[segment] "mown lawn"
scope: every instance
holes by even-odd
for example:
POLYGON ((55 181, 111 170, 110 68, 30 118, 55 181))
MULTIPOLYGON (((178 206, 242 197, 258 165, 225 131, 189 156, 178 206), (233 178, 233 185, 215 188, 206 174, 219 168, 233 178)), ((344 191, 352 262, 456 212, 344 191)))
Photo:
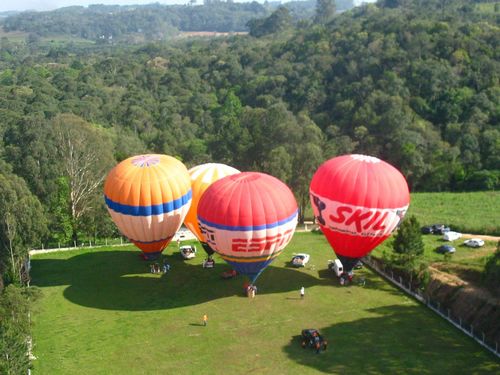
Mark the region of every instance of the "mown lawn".
POLYGON ((38 255, 32 259, 32 284, 41 287, 43 296, 36 304, 32 317, 34 324, 34 374, 272 374, 317 374, 321 373, 378 374, 445 374, 500 373, 500 363, 495 357, 421 305, 404 295, 367 269, 360 270, 356 276, 366 278, 366 286, 341 287, 326 269, 327 260, 335 257, 322 235, 297 232, 287 250, 262 275, 256 283, 259 289, 256 299, 249 299, 243 295, 242 286, 244 279, 240 276, 230 280, 222 280, 219 273, 230 268, 219 259, 214 270, 201 269, 202 251, 191 261, 182 261, 175 245, 168 246, 166 257, 173 267, 168 275, 150 275, 148 263, 140 259, 139 252, 131 247, 100 248, 38 255), (298 336, 302 328, 319 328, 329 341, 329 350, 319 355, 300 347, 298 336), (288 262, 294 252, 311 253, 311 263, 304 269, 290 268, 288 262), (206 313, 210 319, 207 328, 201 325, 202 316, 206 313), (301 285, 306 289, 305 300, 298 298, 301 285))
POLYGON ((408 215, 415 215, 422 225, 429 225, 437 223, 441 223, 449 225, 454 230, 465 233, 500 235, 500 192, 496 191, 490 191, 488 192, 454 193, 415 193, 411 194, 411 200, 408 215))
MULTIPOLYGON (((496 235, 500 237, 500 192, 496 191, 490 191, 486 192, 452 193, 447 192, 441 193, 411 193, 410 205, 407 216, 415 215, 422 226, 440 223, 449 225, 454 230, 465 233, 496 235)), ((311 207, 307 207, 305 215, 308 220, 312 220, 313 214, 311 207)))

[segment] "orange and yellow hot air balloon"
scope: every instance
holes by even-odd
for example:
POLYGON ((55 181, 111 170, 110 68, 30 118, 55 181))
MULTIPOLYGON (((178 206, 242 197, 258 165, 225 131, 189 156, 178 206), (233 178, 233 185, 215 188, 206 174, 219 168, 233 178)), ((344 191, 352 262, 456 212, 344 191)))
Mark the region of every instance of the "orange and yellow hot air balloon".
POLYGON ((224 177, 238 173, 240 173, 240 171, 224 164, 216 163, 208 163, 193 167, 189 171, 192 184, 192 201, 191 206, 185 218, 184 223, 189 230, 195 235, 202 245, 208 255, 212 255, 214 252, 206 242, 200 230, 197 216, 198 204, 202 195, 212 183, 224 177))
POLYGON ((169 243, 181 225, 189 209, 191 202, 191 182, 188 171, 182 162, 170 156, 155 154, 148 154, 131 157, 121 162, 110 171, 106 179, 104 189, 106 205, 113 220, 121 232, 142 251, 146 259, 153 259, 160 255, 163 250, 169 243))

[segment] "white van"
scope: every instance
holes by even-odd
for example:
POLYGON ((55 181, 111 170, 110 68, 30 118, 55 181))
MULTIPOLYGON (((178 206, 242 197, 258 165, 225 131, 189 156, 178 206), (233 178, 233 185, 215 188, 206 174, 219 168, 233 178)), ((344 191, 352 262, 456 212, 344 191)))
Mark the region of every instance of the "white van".
POLYGON ((344 271, 343 270, 343 266, 340 260, 338 259, 334 259, 336 260, 329 260, 328 268, 332 270, 337 275, 335 276, 340 277, 344 271))
POLYGON ((443 240, 448 241, 453 241, 458 239, 462 237, 462 234, 457 232, 452 231, 448 231, 443 234, 443 240))

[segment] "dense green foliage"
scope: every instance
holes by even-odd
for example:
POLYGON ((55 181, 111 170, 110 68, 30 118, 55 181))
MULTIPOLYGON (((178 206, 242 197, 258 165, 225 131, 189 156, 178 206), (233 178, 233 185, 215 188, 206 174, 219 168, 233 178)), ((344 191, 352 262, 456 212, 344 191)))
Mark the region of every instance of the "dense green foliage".
POLYGON ((284 7, 260 21, 266 30, 257 38, 246 36, 133 46, 81 47, 74 45, 50 46, 36 38, 28 38, 27 43, 15 43, 3 37, 0 46, 0 155, 15 175, 24 180, 30 192, 41 203, 50 233, 37 239, 54 244, 84 237, 102 237, 113 233, 113 228, 103 206, 100 189, 96 189, 76 206, 70 201, 74 189, 61 142, 60 125, 80 130, 79 152, 84 156, 100 150, 101 161, 89 165, 88 176, 99 183, 110 165, 132 154, 148 151, 170 154, 180 158, 189 167, 204 162, 223 162, 244 170, 257 170, 271 173, 286 182, 295 193, 303 216, 308 205, 308 188, 311 177, 319 164, 331 156, 350 152, 365 153, 380 157, 398 167, 406 177, 413 191, 468 190, 490 190, 499 188, 500 142, 500 101, 498 45, 499 29, 494 12, 485 12, 477 3, 463 0, 451 3, 428 0, 420 2, 389 1, 368 5, 334 16, 332 20, 323 24, 304 21, 296 29, 284 7))
POLYGON ((257 282, 258 292, 255 299, 245 298, 242 288, 244 280, 241 276, 225 281, 219 275, 229 267, 217 255, 215 270, 201 268, 202 256, 183 262, 175 244, 170 245, 163 254, 173 268, 165 275, 150 274, 148 263, 141 260, 137 249, 120 247, 72 251, 37 255, 33 260, 33 282, 43 290, 43 297, 37 303, 33 332, 37 360, 33 362, 34 374, 133 374, 168 373, 193 374, 244 373, 273 374, 317 374, 366 373, 367 369, 373 374, 442 373, 496 373, 500 367, 495 357, 424 306, 406 296, 368 269, 356 270, 356 277, 366 278, 366 286, 341 287, 333 274, 326 269, 327 260, 334 256, 324 236, 297 232, 286 250, 262 274, 257 282), (320 355, 301 348, 299 337, 301 328, 318 328, 329 341, 328 350, 320 355), (307 268, 295 269, 288 266, 292 254, 305 251, 312 256, 307 268), (299 298, 299 290, 303 285, 306 291, 304 301, 299 298), (208 327, 202 327, 203 314, 208 314, 208 327))
POLYGON ((498 292, 500 289, 500 240, 497 244, 497 247, 495 253, 489 257, 484 268, 483 281, 491 288, 498 292))
POLYGON ((30 358, 28 354, 31 354, 30 339, 31 330, 30 323, 30 304, 39 294, 39 290, 35 288, 24 289, 14 285, 10 285, 0 292, 0 374, 11 375, 26 374, 30 367, 30 358))
POLYGON ((395 252, 401 255, 405 255, 414 257, 421 256, 424 251, 424 245, 422 240, 422 236, 420 230, 420 224, 415 216, 411 216, 411 217, 403 221, 400 226, 398 230, 393 244, 393 248, 395 252))

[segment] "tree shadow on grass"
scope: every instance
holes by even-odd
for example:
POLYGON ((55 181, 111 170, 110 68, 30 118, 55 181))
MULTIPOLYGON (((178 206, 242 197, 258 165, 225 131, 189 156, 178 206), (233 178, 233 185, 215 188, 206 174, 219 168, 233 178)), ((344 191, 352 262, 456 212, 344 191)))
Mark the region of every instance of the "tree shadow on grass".
MULTIPOLYGON (((214 269, 202 269, 202 256, 185 262, 178 253, 171 255, 163 255, 159 263, 166 259, 171 266, 171 270, 165 274, 150 274, 150 263, 141 259, 137 251, 94 251, 76 255, 66 259, 32 259, 32 285, 43 287, 54 286, 68 286, 64 291, 64 297, 76 304, 100 309, 138 311, 168 309, 199 304, 215 299, 238 296, 246 299, 243 289, 244 277, 240 276, 227 280, 221 279, 221 273, 231 268, 219 258, 214 269)), ((306 287, 322 284, 328 284, 329 280, 321 280, 309 274, 270 265, 257 280, 258 294, 279 293, 297 290, 302 286, 306 287)))
POLYGON ((366 310, 374 316, 348 322, 344 322, 327 327, 298 327, 297 331, 298 335, 293 336, 284 350, 293 361, 327 374, 436 374, 449 373, 458 374, 483 373, 494 373, 500 369, 493 356, 489 359, 482 353, 482 349, 471 340, 452 330, 446 322, 434 316, 422 306, 395 305, 366 310), (303 349, 300 344, 301 340, 300 332, 302 328, 317 328, 328 342, 328 350, 317 355, 314 350, 309 348, 303 349), (472 358, 479 359, 471 362, 472 358))

